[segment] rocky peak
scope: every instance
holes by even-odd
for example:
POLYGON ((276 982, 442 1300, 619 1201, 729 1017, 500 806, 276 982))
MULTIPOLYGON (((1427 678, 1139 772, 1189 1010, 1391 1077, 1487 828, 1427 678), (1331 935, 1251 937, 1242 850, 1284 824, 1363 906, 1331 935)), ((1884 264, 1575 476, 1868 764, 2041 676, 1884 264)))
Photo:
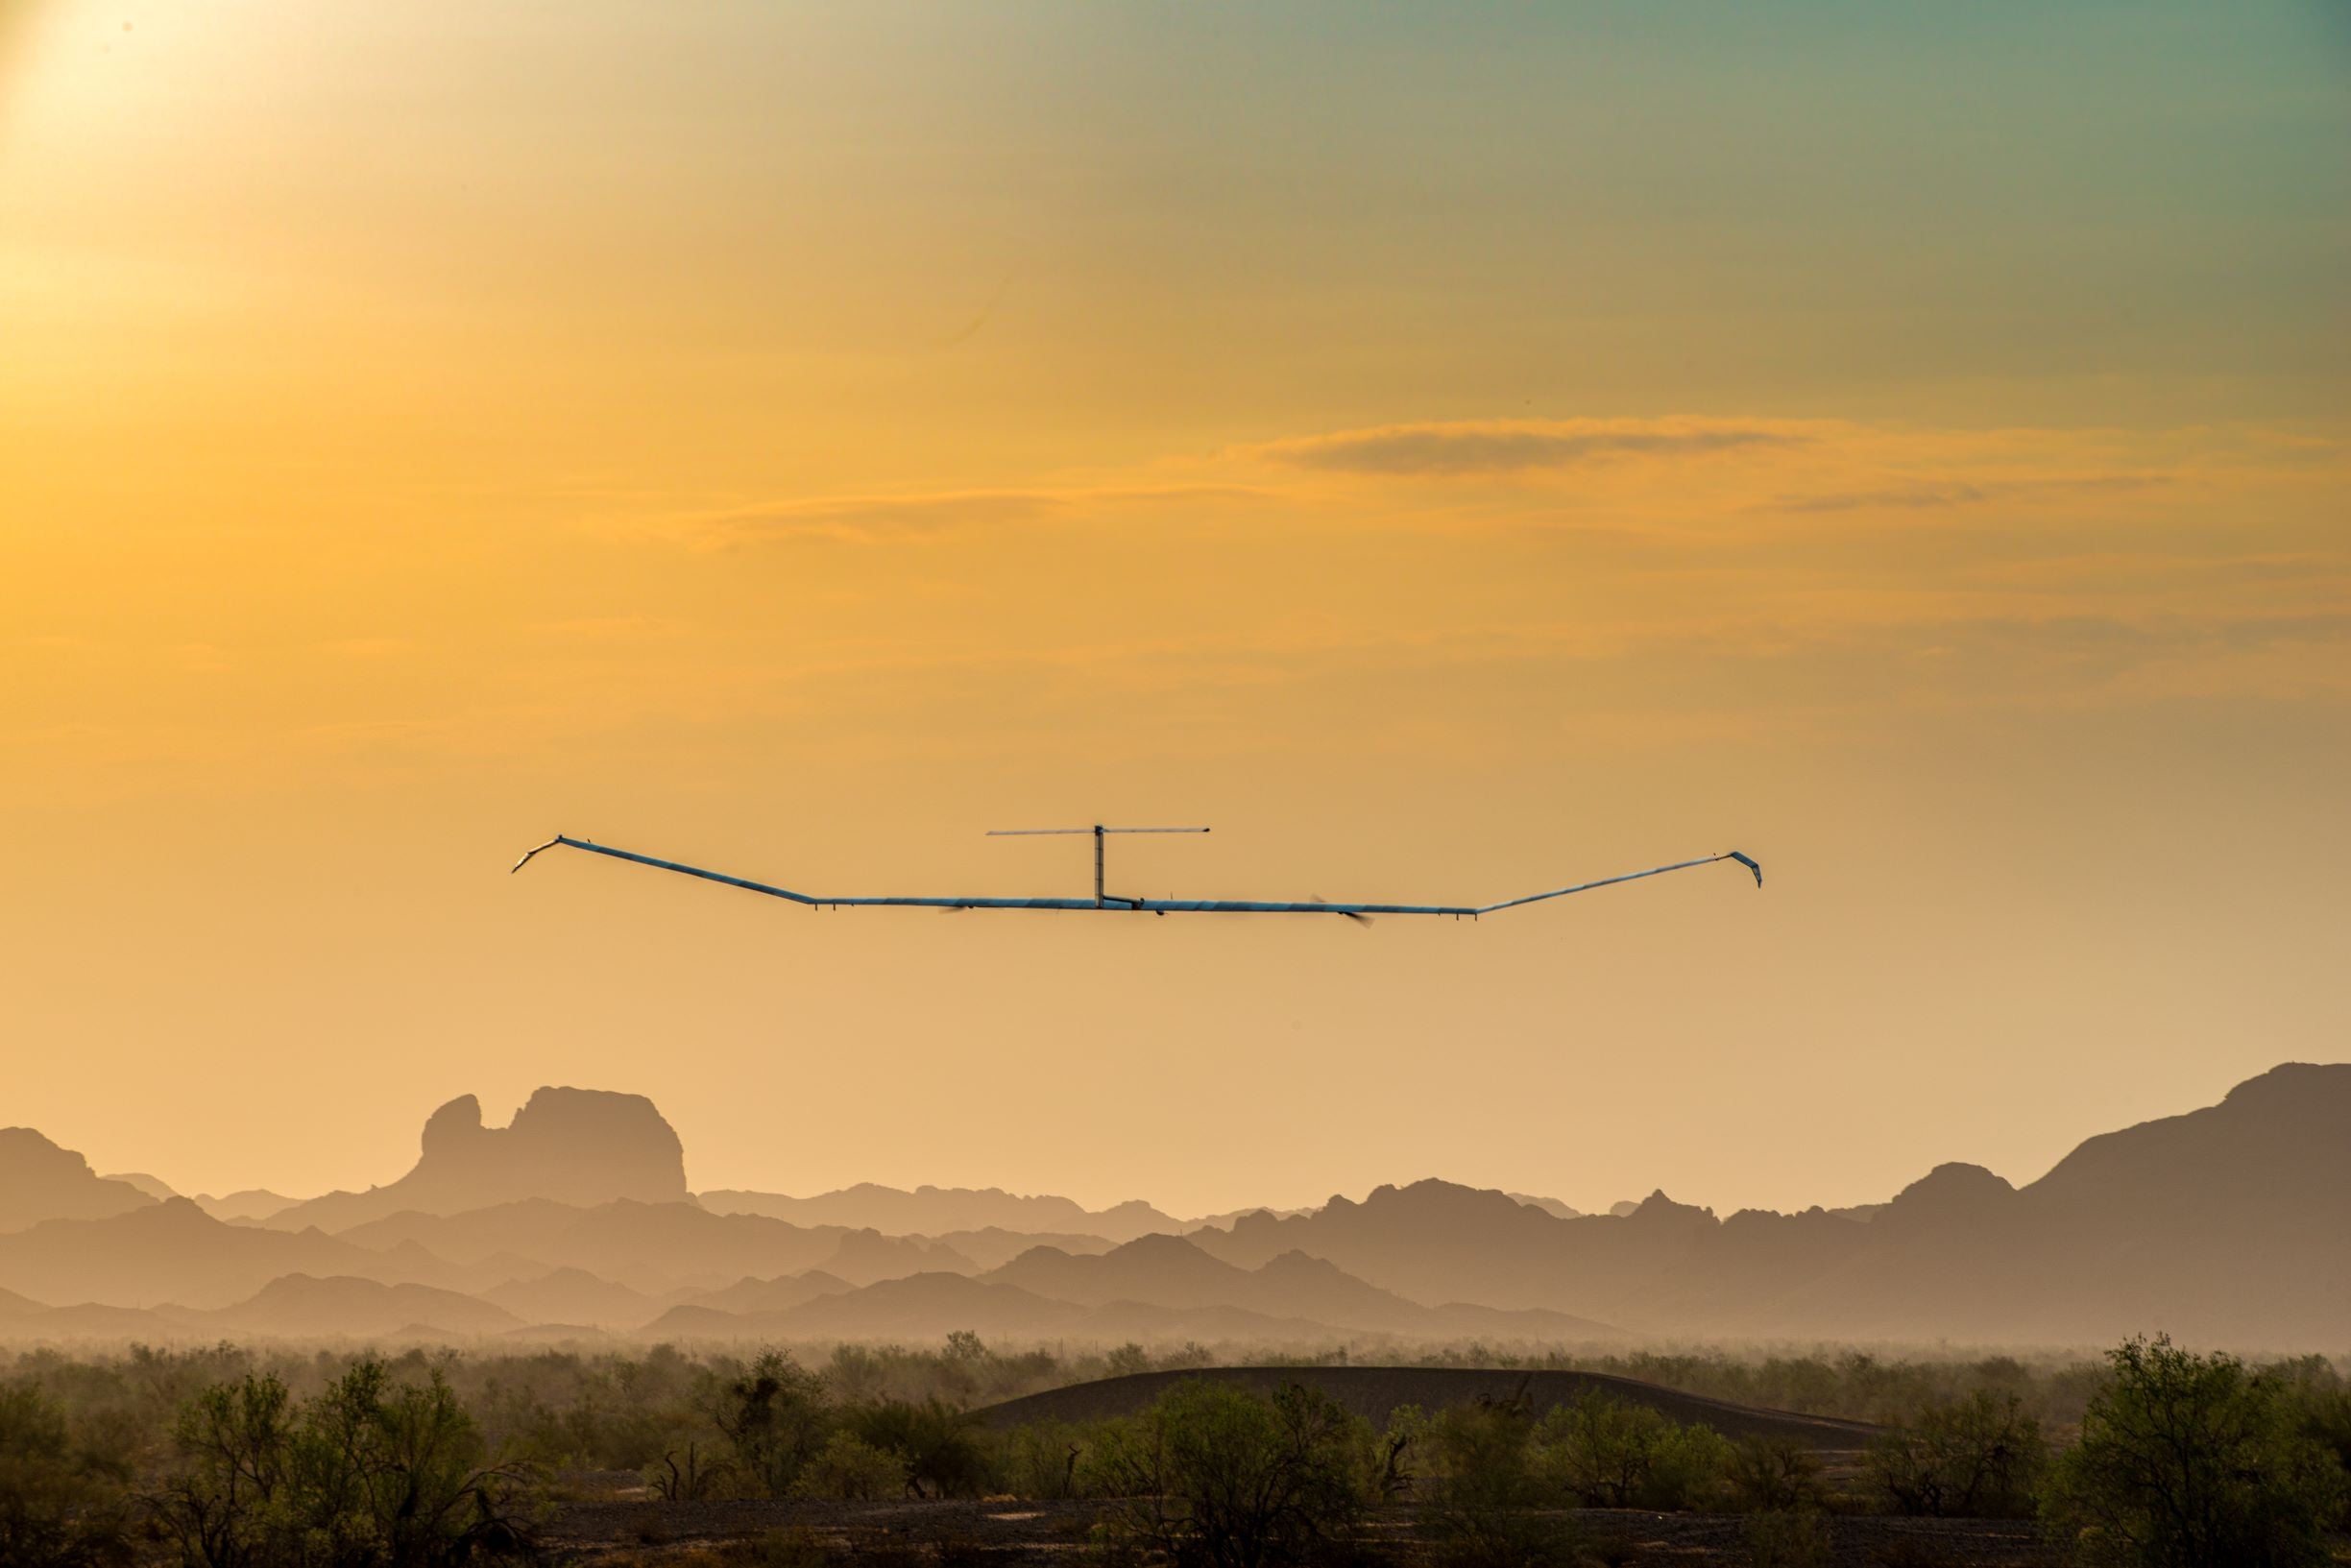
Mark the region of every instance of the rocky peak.
POLYGON ((444 1215, 537 1198, 588 1208, 623 1199, 651 1204, 690 1202, 680 1140, 650 1100, 642 1096, 566 1087, 544 1087, 535 1092, 505 1128, 486 1127, 477 1098, 467 1094, 443 1105, 424 1122, 417 1166, 399 1180, 362 1194, 333 1193, 270 1218, 276 1229, 316 1224, 332 1231, 406 1210, 444 1215))
POLYGON ((26 1127, 0 1128, 0 1231, 22 1229, 50 1218, 103 1218, 151 1204, 156 1200, 131 1182, 100 1177, 80 1153, 60 1146, 38 1131, 26 1127))
POLYGON ((1949 1161, 1932 1169, 1929 1173, 1906 1187, 1883 1207, 1874 1223, 1890 1226, 1965 1222, 2000 1214, 2013 1205, 2019 1194, 2008 1181, 1979 1165, 1949 1161))

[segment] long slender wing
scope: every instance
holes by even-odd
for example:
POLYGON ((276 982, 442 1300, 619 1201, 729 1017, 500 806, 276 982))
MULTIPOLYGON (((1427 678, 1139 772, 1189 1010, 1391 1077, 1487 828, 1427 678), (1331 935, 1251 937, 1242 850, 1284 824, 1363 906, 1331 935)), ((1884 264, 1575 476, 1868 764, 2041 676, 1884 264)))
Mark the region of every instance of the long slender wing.
POLYGON ((1149 910, 1199 912, 1286 913, 1326 912, 1352 915, 1404 914, 1477 916, 1529 904, 1724 860, 1734 860, 1751 871, 1758 888, 1762 885, 1759 863, 1740 852, 1733 851, 1599 880, 1482 905, 1463 906, 1325 903, 1289 903, 1224 901, 1135 901, 1130 906, 1149 910))
POLYGON ((1096 906, 1091 899, 1025 899, 929 897, 820 897, 561 834, 524 855, 511 870, 518 871, 540 852, 562 845, 810 905, 885 905, 954 908, 982 907, 1091 909, 1096 906))
POLYGON ((511 869, 518 872, 541 852, 557 847, 570 847, 790 901, 804 905, 891 906, 945 908, 1009 908, 1061 910, 1120 910, 1160 913, 1316 913, 1359 916, 1385 914, 1475 916, 1623 882, 1731 859, 1750 870, 1760 888, 1760 864, 1735 850, 1482 905, 1442 905, 1353 903, 1124 899, 1031 898, 877 896, 836 897, 812 895, 561 834, 524 854, 511 869))
POLYGON ((1481 906, 1476 912, 1482 914, 1684 869, 1715 863, 1727 859, 1735 861, 1749 869, 1758 888, 1763 884, 1759 864, 1748 856, 1733 851, 1586 882, 1481 906))

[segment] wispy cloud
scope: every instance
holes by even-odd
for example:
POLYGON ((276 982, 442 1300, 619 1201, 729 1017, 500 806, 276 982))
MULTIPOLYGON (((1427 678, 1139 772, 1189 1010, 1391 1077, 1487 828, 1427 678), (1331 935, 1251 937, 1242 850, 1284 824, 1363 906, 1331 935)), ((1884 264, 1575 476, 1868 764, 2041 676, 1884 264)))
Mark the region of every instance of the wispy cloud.
POLYGON ((1700 457, 1737 449, 1795 446, 1810 438, 1799 430, 1762 423, 1679 419, 1659 421, 1455 422, 1388 425, 1271 442, 1248 449, 1254 455, 1282 464, 1320 470, 1399 477, 1425 476, 1450 477, 1567 468, 1602 459, 1629 457, 1700 457))
POLYGON ((1932 510, 2037 498, 2134 493, 2172 483, 2170 475, 2117 473, 2000 480, 1917 479, 1872 487, 1788 495, 1767 504, 1763 510, 1803 513, 1889 510, 1932 510))
POLYGON ((1218 502, 1248 498, 1259 493, 1245 486, 1192 484, 947 491, 796 499, 702 513, 669 519, 660 530, 703 548, 722 548, 799 539, 821 538, 872 542, 930 534, 951 529, 1024 524, 1094 509, 1218 502))

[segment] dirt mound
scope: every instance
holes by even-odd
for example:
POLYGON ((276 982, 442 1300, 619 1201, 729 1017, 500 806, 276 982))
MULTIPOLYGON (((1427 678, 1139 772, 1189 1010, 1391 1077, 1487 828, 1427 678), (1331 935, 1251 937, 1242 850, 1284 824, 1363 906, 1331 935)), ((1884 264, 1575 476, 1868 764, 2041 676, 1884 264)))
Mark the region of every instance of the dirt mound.
POLYGON ((1215 1379, 1269 1393, 1286 1383, 1297 1383, 1325 1394, 1351 1411, 1380 1424, 1398 1407, 1415 1404, 1427 1411, 1483 1399, 1507 1400, 1523 1395, 1538 1413, 1595 1391, 1652 1408, 1678 1423, 1704 1423, 1731 1437, 1785 1438, 1824 1452, 1857 1449, 1878 1429, 1863 1423, 1745 1407, 1624 1378, 1574 1371, 1436 1367, 1286 1367, 1261 1366, 1140 1373, 1061 1387, 985 1408, 978 1413, 989 1426, 1006 1427, 1046 1419, 1080 1422, 1134 1413, 1182 1379, 1215 1379))

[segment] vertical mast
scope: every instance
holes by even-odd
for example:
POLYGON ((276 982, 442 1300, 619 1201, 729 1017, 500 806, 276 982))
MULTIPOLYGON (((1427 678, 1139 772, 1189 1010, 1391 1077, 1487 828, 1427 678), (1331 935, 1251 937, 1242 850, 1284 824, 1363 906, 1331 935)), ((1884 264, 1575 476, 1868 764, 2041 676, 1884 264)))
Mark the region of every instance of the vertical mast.
MULTIPOLYGON (((1091 834, 1094 842, 1094 908, 1107 907, 1104 867, 1105 836, 1111 833, 1204 833, 1210 831, 1207 827, 1110 827, 1098 823, 1089 827, 1015 830, 988 830, 988 836, 1064 835, 1091 834)), ((1141 901, 1122 900, 1123 906, 1130 904, 1139 909, 1141 901)))

